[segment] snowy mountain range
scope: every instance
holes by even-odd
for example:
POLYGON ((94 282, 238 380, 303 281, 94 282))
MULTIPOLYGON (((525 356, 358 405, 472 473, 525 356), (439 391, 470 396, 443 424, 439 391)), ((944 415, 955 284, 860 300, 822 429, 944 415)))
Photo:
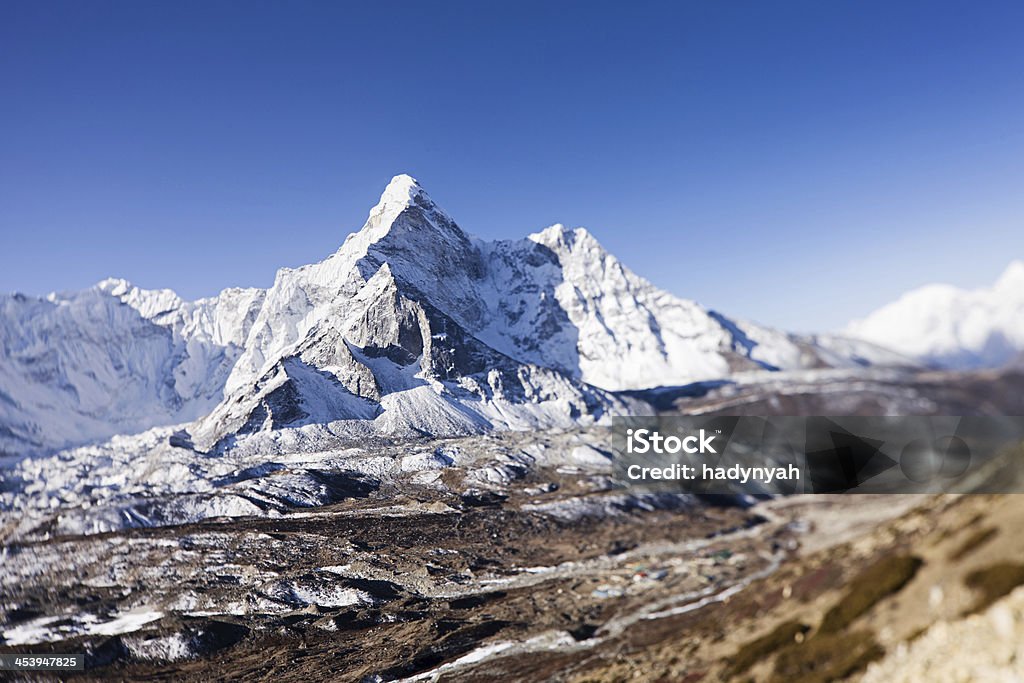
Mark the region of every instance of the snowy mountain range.
POLYGON ((992 287, 967 290, 944 284, 929 285, 910 291, 896 301, 849 325, 845 331, 847 335, 881 345, 938 367, 960 369, 1000 367, 1019 359, 1024 351, 1024 260, 1011 263, 992 287))
POLYGON ((838 337, 800 337, 727 317, 660 290, 625 267, 585 230, 554 226, 520 240, 486 242, 469 236, 406 174, 392 179, 363 227, 323 262, 279 271, 270 289, 229 289, 212 298, 187 303, 169 290, 142 290, 122 280, 107 280, 86 291, 35 298, 19 294, 0 297, 0 454, 37 454, 167 425, 183 425, 174 443, 202 451, 233 449, 309 450, 327 439, 381 435, 442 435, 587 423, 638 407, 619 392, 724 377, 741 372, 901 363, 902 358, 869 344, 838 337))

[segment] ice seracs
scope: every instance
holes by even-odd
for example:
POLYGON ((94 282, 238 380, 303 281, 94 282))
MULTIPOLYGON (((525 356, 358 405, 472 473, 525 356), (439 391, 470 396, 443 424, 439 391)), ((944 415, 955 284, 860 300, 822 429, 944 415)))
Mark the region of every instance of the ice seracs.
POLYGON ((1009 265, 993 286, 971 290, 962 289, 946 284, 928 285, 911 291, 861 320, 852 322, 845 331, 848 335, 885 346, 928 363, 947 368, 973 368, 1001 366, 1019 357, 1024 348, 1024 261, 1016 260, 1009 265))

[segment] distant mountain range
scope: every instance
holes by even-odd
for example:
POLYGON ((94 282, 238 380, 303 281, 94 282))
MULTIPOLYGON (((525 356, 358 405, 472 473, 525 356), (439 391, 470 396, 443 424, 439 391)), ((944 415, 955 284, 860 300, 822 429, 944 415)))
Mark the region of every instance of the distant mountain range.
POLYGON ((1024 260, 1011 263, 992 287, 968 290, 942 284, 929 285, 911 291, 861 320, 851 323, 844 332, 848 335, 881 345, 930 365, 951 369, 995 368, 1020 361, 1024 352, 1024 260))
MULTIPOLYGON (((520 240, 486 242, 470 237, 407 175, 393 178, 361 230, 348 236, 338 251, 319 263, 279 271, 270 289, 229 289, 212 298, 187 303, 169 290, 142 290, 122 280, 107 280, 86 291, 36 298, 18 294, 0 297, 0 452, 9 455, 37 454, 167 425, 183 425, 175 443, 205 452, 243 447, 310 451, 329 439, 383 435, 445 435, 587 423, 639 408, 623 391, 717 379, 748 372, 906 363, 904 358, 871 344, 838 337, 793 335, 728 317, 660 290, 625 267, 585 230, 554 226, 520 240)), ((860 336, 891 343, 870 320, 853 330, 860 336)))

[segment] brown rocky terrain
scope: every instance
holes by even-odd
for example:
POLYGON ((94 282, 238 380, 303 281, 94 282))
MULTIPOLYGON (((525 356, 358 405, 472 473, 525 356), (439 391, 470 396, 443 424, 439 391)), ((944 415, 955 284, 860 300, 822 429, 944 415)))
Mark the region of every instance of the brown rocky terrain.
MULTIPOLYGON (((347 480, 345 492, 329 503, 258 516, 208 516, 195 522, 116 528, 96 533, 62 533, 61 508, 40 526, 7 522, 1 556, 2 652, 86 652, 87 670, 61 679, 200 680, 706 681, 995 680, 1020 674, 1021 591, 1024 580, 1024 495, 816 495, 750 501, 628 491, 610 479, 595 436, 568 432, 494 435, 378 449, 376 458, 405 464, 409 452, 463 452, 457 465, 421 470, 361 488, 347 480)), ((980 396, 1008 412, 1018 393, 968 377, 956 384, 924 377, 915 384, 849 387, 848 397, 879 402, 898 393, 902 400, 931 400, 938 410, 980 396)), ((844 397, 835 385, 792 385, 774 396, 779 406, 826 410, 844 397)), ((742 386, 688 398, 689 410, 738 410, 738 402, 772 400, 742 386)), ((264 493, 294 476, 286 469, 260 474, 264 493)), ((8 678, 37 680, 41 676, 9 673, 8 678)))

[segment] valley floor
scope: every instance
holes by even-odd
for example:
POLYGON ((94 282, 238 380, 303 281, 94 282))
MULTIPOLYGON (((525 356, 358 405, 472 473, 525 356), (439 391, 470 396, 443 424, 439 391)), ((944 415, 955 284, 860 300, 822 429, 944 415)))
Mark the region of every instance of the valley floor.
POLYGON ((89 652, 90 668, 81 678, 200 680, 231 678, 279 680, 542 680, 595 681, 832 680, 866 673, 871 680, 953 680, 951 663, 937 652, 953 633, 978 630, 993 655, 971 654, 983 666, 1021 673, 1015 636, 1021 629, 1020 594, 988 596, 989 583, 1009 594, 1019 578, 1024 541, 1015 531, 1024 520, 1024 498, 1017 496, 808 496, 770 501, 747 508, 623 500, 608 492, 590 491, 572 475, 540 471, 530 476, 559 488, 539 496, 535 481, 524 481, 506 497, 453 498, 423 493, 391 501, 354 500, 279 518, 245 518, 8 544, 4 550, 3 604, 18 607, 6 613, 3 652, 89 652), (1012 577, 980 583, 970 573, 1001 568, 1012 577), (569 517, 552 514, 561 504, 576 508, 586 500, 591 513, 569 517), (54 605, 66 613, 53 620, 54 605))
MULTIPOLYGON (((87 653, 87 669, 71 678, 133 680, 540 681, 827 681, 1024 680, 1024 535, 1024 495, 886 495, 798 496, 759 501, 628 490, 614 482, 606 428, 582 430, 500 433, 403 443, 380 440, 292 455, 251 452, 211 458, 174 445, 159 431, 24 462, 0 482, 0 652, 87 653)), ((694 397, 663 397, 692 411, 765 411, 769 401, 785 414, 824 414, 841 409, 876 415, 892 401, 933 401, 942 415, 983 396, 996 414, 1018 414, 1020 374, 1009 377, 917 378, 914 383, 877 378, 852 384, 737 385, 694 397)))

